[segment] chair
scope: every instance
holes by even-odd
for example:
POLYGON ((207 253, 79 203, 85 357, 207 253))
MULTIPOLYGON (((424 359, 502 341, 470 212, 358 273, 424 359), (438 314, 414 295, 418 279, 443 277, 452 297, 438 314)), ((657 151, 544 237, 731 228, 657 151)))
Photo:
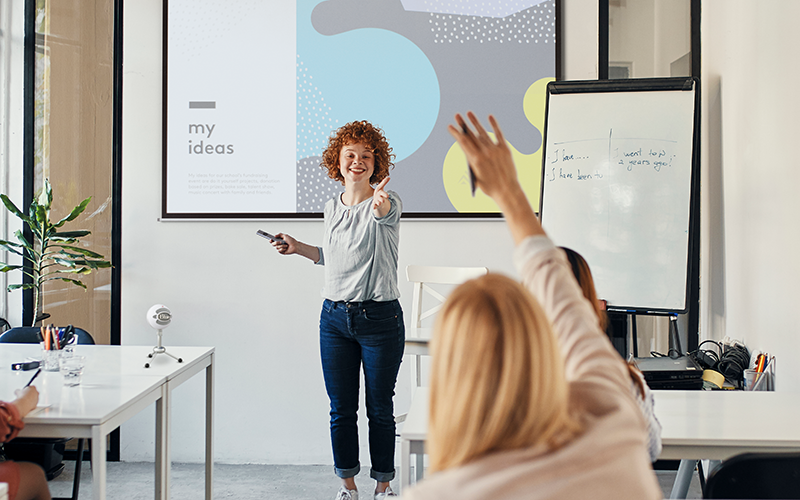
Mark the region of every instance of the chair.
MULTIPOLYGON (((408 281, 413 283, 413 289, 411 319, 411 328, 422 328, 423 320, 437 313, 447 298, 429 285, 435 284, 442 285, 457 285, 474 278, 487 274, 489 270, 485 267, 451 267, 407 265, 406 274, 408 281), (435 305, 423 310, 423 299, 427 293, 437 301, 435 305)), ((420 356, 415 354, 415 387, 420 387, 422 383, 421 377, 420 356)))
MULTIPOLYGON (((413 283, 413 290, 410 328, 418 335, 424 320, 434 315, 441 309, 446 297, 430 285, 458 285, 471 279, 479 277, 488 273, 488 267, 451 267, 409 265, 405 268, 408 281, 413 283), (425 308, 423 299, 426 295, 435 299, 435 305, 425 308)), ((414 354, 413 384, 414 388, 422 386, 421 358, 419 354, 414 354)), ((424 458, 423 454, 416 454, 416 479, 421 480, 424 464, 424 458)), ((402 414, 395 417, 396 424, 405 421, 407 414, 402 414)))
POLYGON ((704 498, 715 499, 800 499, 800 453, 743 453, 723 462, 709 475, 704 492, 704 498))
MULTIPOLYGON (((32 449, 45 448, 45 461, 49 463, 57 445, 62 447, 69 439, 29 438, 17 438, 10 443, 6 443, 5 450, 9 458, 37 462, 39 457, 32 454, 32 449)), ((39 343, 40 327, 14 327, 0 334, 0 343, 39 343)), ((84 439, 80 438, 77 442, 75 473, 73 483, 73 490, 70 500, 78 500, 79 486, 84 446, 84 439)), ((77 343, 85 345, 95 344, 93 337, 83 329, 75 328, 74 330, 77 337, 77 343)), ((58 464, 45 471, 48 480, 55 478, 64 470, 64 464, 59 460, 58 464)), ((54 498, 54 500, 68 500, 63 498, 54 498)))

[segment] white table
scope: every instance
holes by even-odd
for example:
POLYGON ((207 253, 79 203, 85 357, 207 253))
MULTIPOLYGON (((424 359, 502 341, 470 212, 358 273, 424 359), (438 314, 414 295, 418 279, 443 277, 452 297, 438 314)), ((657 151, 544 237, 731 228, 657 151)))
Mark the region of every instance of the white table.
MULTIPOLYGON (((744 452, 765 452, 800 451, 800 428, 797 424, 797 416, 800 412, 800 397, 796 394, 775 392, 714 391, 653 391, 655 402, 654 410, 662 426, 662 446, 661 459, 706 459, 723 460, 744 452)), ((410 484, 410 455, 424 453, 424 444, 427 434, 427 422, 429 389, 423 387, 416 390, 401 436, 401 490, 410 484)))
MULTIPOLYGON (((48 407, 24 418, 26 426, 19 435, 29 437, 63 437, 88 438, 93 440, 92 453, 93 499, 100 500, 106 499, 106 436, 127 420, 152 404, 156 404, 156 422, 155 499, 169 498, 170 463, 171 390, 205 369, 206 373, 205 480, 205 499, 211 500, 213 472, 213 421, 214 347, 171 347, 170 352, 182 358, 182 364, 164 355, 151 359, 146 356, 154 348, 146 346, 120 346, 82 345, 76 347, 76 354, 85 355, 87 360, 81 386, 65 387, 59 372, 42 372, 34 383, 40 393, 39 405, 48 407), (146 362, 150 362, 150 368, 143 368, 146 362)), ((39 346, 35 344, 0 344, 0 370, 3 380, 0 384, 0 400, 14 399, 14 390, 25 385, 35 371, 15 372, 10 370, 11 363, 39 357, 39 346)))
POLYGON ((409 328, 406 333, 405 340, 405 347, 404 354, 416 356, 429 355, 429 344, 433 328, 409 328))
POLYGON ((663 448, 660 459, 681 459, 670 498, 686 498, 696 462, 703 459, 724 460, 745 452, 777 452, 800 451, 800 427, 796 426, 797 415, 800 410, 800 396, 791 393, 730 391, 653 391, 655 402, 655 412, 662 426, 662 438, 663 448))
POLYGON ((800 451, 800 428, 797 424, 797 416, 800 412, 800 395, 782 392, 708 391, 653 391, 655 402, 655 412, 662 426, 662 437, 663 449, 660 459, 708 459, 723 460, 744 452, 765 452, 800 451))

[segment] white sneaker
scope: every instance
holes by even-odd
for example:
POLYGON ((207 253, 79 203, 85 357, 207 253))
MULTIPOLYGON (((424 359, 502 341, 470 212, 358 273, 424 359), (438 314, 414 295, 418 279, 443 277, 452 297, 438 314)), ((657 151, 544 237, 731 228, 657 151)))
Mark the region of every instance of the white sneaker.
POLYGON ((386 490, 383 492, 375 492, 374 495, 374 500, 384 500, 391 497, 399 498, 391 489, 391 488, 387 486, 386 490))
POLYGON ((358 500, 358 490, 348 490, 345 486, 341 486, 339 490, 335 500, 358 500))

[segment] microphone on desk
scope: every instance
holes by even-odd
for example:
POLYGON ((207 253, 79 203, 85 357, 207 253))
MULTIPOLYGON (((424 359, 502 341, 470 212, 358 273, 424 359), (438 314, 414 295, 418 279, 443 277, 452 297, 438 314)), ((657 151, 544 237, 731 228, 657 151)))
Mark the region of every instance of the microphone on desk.
POLYGON ((148 321, 151 327, 160 331, 167 326, 168 326, 172 318, 172 314, 168 307, 162 304, 156 304, 150 308, 147 314, 148 321))
MULTIPOLYGON (((158 334, 158 344, 147 357, 152 358, 159 354, 165 354, 181 363, 182 359, 175 356, 167 352, 165 347, 162 344, 162 330, 168 326, 172 319, 172 314, 169 308, 162 304, 156 304, 149 309, 146 316, 147 320, 151 327, 157 330, 158 334)), ((145 363, 145 368, 150 368, 150 363, 145 363)))

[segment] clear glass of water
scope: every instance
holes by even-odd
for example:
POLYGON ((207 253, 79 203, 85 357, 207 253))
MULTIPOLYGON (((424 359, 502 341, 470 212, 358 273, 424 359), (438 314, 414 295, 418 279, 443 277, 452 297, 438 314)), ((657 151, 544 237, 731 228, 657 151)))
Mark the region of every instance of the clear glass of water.
POLYGON ((60 373, 62 374, 65 387, 66 386, 76 386, 80 384, 85 366, 85 356, 74 355, 67 357, 62 357, 59 362, 60 366, 60 373))

